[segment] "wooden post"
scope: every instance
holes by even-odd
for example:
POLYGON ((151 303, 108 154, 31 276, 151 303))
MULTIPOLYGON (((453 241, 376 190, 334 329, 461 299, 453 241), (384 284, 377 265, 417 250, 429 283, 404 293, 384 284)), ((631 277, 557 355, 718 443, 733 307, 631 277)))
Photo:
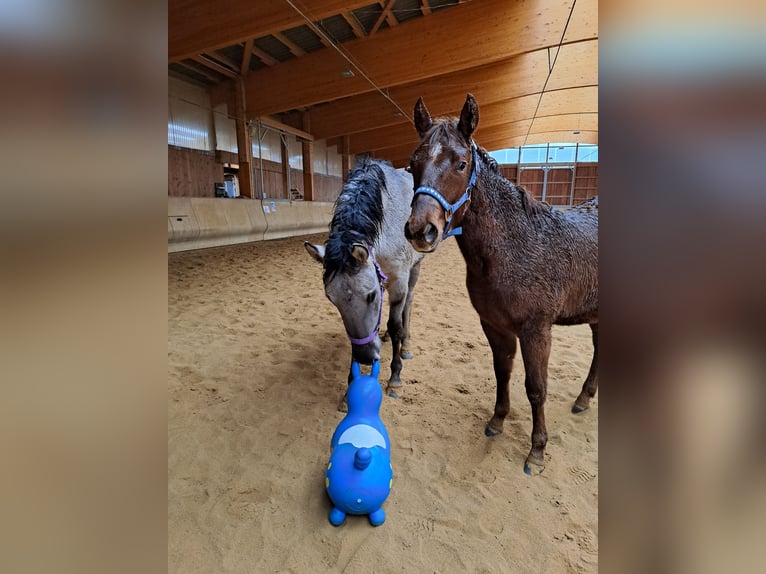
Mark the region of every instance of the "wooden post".
MULTIPOLYGON (((314 201, 314 196, 313 160, 313 142, 302 140, 303 164, 304 200, 305 201, 314 201)), ((303 112, 303 130, 310 133, 310 122, 308 112, 303 112)))
POLYGON ((283 188, 286 192, 285 199, 292 200, 292 193, 290 189, 290 176, 289 151, 285 137, 280 134, 280 145, 282 165, 282 178, 283 188))
POLYGON ((240 189, 240 194, 245 197, 251 198, 255 197, 253 182, 252 159, 252 145, 249 128, 247 122, 245 105, 246 99, 244 80, 240 77, 236 81, 234 85, 235 95, 235 120, 238 154, 239 170, 238 174, 240 189))
POLYGON ((339 147, 339 151, 341 155, 342 165, 342 178, 344 182, 345 182, 352 167, 351 164, 351 157, 349 153, 349 135, 345 135, 340 137, 339 147))

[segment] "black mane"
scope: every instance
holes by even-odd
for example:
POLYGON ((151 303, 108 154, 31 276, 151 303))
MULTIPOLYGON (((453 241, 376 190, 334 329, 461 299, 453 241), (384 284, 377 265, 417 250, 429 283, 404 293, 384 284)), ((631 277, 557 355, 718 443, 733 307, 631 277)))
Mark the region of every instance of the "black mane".
POLYGON ((372 245, 377 241, 382 223, 383 217, 382 192, 386 186, 384 172, 374 160, 365 157, 349 175, 341 193, 335 203, 333 216, 330 225, 330 234, 325 246, 324 269, 324 278, 325 282, 352 264, 353 258, 351 254, 354 242, 372 245))

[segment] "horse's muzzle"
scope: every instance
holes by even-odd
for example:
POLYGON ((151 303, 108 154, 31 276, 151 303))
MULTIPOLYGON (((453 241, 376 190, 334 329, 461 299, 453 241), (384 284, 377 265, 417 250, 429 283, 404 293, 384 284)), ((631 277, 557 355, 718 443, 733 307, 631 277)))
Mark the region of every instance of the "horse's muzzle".
POLYGON ((415 231, 410 225, 409 220, 405 225, 404 231, 406 239, 410 242, 415 250, 421 252, 430 252, 434 250, 440 234, 438 228, 433 223, 428 222, 415 231))
POLYGON ((381 343, 379 337, 376 337, 372 342, 362 345, 358 345, 352 344, 352 359, 361 364, 370 365, 375 361, 380 359, 380 351, 381 343))

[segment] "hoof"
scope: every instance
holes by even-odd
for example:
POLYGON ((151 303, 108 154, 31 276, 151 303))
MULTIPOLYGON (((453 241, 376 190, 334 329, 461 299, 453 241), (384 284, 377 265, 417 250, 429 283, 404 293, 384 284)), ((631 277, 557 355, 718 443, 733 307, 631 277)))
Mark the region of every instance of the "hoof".
POLYGON ((487 425, 485 428, 484 432, 485 436, 489 437, 493 437, 498 435, 502 433, 502 430, 496 430, 487 425))
POLYGON ((530 476, 536 476, 541 474, 545 468, 543 460, 537 460, 530 455, 526 459, 524 466, 524 473, 530 476))
POLYGON ((576 403, 572 406, 571 411, 574 414, 578 414, 588 410, 589 406, 580 406, 576 403))
POLYGON ((404 360, 409 360, 413 358, 413 354, 409 353, 404 353, 404 352, 400 354, 400 357, 404 360))
POLYGON ((395 388, 400 388, 404 385, 400 378, 397 377, 396 379, 392 379, 387 382, 387 387, 388 389, 395 388))
POLYGON ((387 396, 394 399, 401 400, 402 397, 398 394, 392 389, 388 388, 390 389, 387 389, 387 396))

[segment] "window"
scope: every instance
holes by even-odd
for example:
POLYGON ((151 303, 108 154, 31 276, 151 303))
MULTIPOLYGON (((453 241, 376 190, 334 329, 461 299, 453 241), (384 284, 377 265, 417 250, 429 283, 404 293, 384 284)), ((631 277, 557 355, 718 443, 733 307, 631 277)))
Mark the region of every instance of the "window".
POLYGON ((489 155, 495 159, 499 164, 514 164, 518 163, 519 155, 519 148, 511 148, 490 152, 489 155))
POLYGON ((585 145, 581 144, 578 149, 577 160, 579 162, 598 162, 598 145, 585 145))
POLYGON ((547 144, 539 144, 537 145, 531 145, 521 148, 521 163, 546 163, 547 159, 546 155, 547 151, 547 144))
POLYGON ((550 143, 548 149, 548 156, 547 161, 550 163, 574 163, 575 157, 576 145, 572 144, 558 143, 550 143))
POLYGON ((503 149, 489 152, 490 156, 494 158, 499 164, 552 164, 557 163, 572 164, 576 162, 598 162, 598 145, 565 143, 551 143, 549 144, 536 144, 520 147, 503 149))

